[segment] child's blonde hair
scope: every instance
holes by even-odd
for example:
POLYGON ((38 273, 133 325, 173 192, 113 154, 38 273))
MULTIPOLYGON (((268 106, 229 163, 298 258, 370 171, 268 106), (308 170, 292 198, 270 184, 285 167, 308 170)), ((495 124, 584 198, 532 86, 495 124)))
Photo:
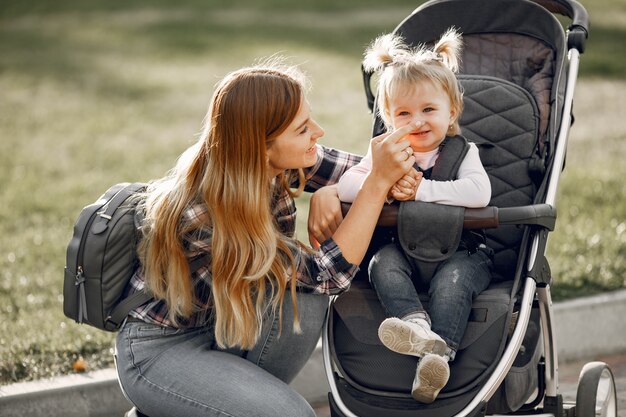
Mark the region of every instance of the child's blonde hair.
POLYGON ((458 120, 463 109, 462 92, 455 75, 459 67, 459 57, 462 46, 461 36, 454 28, 450 28, 443 35, 433 48, 429 50, 424 44, 413 49, 409 48, 401 37, 395 34, 389 34, 381 36, 374 40, 365 53, 363 64, 364 69, 371 72, 380 71, 377 92, 377 105, 379 114, 388 129, 392 129, 392 123, 390 111, 390 97, 405 89, 407 85, 413 85, 418 82, 429 81, 442 88, 448 94, 453 112, 455 116, 446 134, 450 136, 461 134, 458 120))

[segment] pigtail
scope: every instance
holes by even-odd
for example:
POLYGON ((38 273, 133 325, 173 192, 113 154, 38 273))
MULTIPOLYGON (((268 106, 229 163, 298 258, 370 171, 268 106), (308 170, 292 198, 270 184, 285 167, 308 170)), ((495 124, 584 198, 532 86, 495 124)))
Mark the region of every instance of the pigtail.
POLYGON ((462 39, 460 34, 452 27, 447 30, 433 48, 433 52, 439 57, 440 57, 444 65, 450 69, 454 73, 458 72, 460 58, 460 54, 462 47, 462 39))
POLYGON ((363 66, 366 71, 370 72, 374 72, 394 63, 400 56, 406 55, 408 51, 401 37, 393 34, 388 34, 377 37, 366 50, 364 55, 363 66))

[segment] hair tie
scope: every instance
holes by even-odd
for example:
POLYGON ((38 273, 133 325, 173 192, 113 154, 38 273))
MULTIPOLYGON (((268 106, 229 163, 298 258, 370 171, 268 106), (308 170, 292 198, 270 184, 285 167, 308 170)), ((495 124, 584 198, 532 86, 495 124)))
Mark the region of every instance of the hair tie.
POLYGON ((444 60, 442 54, 438 52, 432 51, 430 51, 430 59, 434 61, 443 62, 444 60))
POLYGON ((421 50, 413 57, 413 61, 417 63, 421 62, 426 63, 430 61, 434 61, 443 63, 445 62, 442 54, 431 50, 421 50))

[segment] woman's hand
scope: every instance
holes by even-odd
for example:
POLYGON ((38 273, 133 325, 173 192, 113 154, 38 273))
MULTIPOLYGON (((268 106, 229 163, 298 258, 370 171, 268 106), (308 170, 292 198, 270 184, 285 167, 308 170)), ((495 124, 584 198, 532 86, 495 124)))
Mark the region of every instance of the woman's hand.
POLYGON ((380 135, 370 141, 370 149, 372 157, 372 168, 370 173, 370 177, 377 182, 389 189, 410 170, 415 162, 415 159, 409 141, 404 137, 416 129, 417 125, 411 124, 403 126, 391 133, 380 135))
POLYGON ((339 226, 343 219, 340 201, 338 197, 336 184, 319 188, 311 197, 309 209, 308 226, 309 240, 311 245, 315 250, 319 247, 321 242, 323 242, 332 236, 339 226))

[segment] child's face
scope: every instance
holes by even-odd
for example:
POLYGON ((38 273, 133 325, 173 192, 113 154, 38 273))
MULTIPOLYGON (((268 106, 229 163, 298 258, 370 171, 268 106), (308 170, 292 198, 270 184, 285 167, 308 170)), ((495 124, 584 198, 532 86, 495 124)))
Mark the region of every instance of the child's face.
POLYGON ((416 152, 426 152, 436 149, 444 139, 451 123, 454 119, 455 114, 451 107, 449 96, 439 85, 426 81, 421 81, 404 89, 394 96, 390 97, 389 108, 393 128, 397 129, 412 122, 422 122, 421 126, 408 136, 412 149, 416 152))

